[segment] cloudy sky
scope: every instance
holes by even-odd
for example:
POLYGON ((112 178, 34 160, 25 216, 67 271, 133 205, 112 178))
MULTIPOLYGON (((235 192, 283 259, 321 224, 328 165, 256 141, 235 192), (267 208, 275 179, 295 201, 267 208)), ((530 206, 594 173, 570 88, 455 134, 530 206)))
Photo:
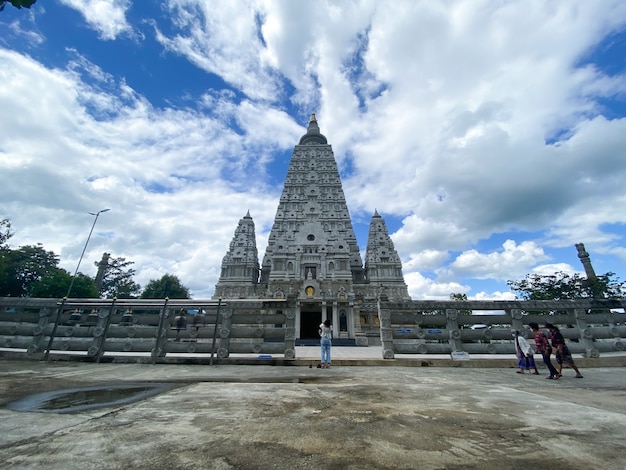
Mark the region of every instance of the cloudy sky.
POLYGON ((263 255, 292 151, 313 112, 335 153, 360 247, 365 250, 369 221, 375 209, 385 218, 402 261, 410 295, 415 299, 448 298, 451 292, 466 293, 470 299, 513 298, 505 280, 523 278, 527 273, 582 272, 574 243, 585 242, 597 273, 615 272, 622 281, 626 276, 626 5, 623 0, 295 1, 281 0, 39 0, 30 11, 9 6, 0 14, 0 215, 12 220, 14 247, 38 243, 61 256, 61 266, 73 273, 95 217, 87 213, 111 208, 100 216, 79 271, 95 276, 95 263, 104 252, 133 261, 141 285, 168 273, 177 275, 197 299, 211 296, 238 220, 249 210, 256 224, 258 251, 263 255))

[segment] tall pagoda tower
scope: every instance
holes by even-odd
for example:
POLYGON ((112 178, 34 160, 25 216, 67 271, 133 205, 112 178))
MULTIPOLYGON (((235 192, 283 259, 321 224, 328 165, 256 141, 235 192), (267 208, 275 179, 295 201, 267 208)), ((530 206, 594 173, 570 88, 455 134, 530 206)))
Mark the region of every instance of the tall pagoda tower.
POLYGON ((370 327, 377 334, 378 329, 371 315, 361 315, 364 303, 373 302, 383 293, 391 300, 410 300, 403 278, 400 259, 393 245, 382 217, 376 212, 371 222, 365 269, 353 228, 332 148, 320 130, 314 113, 305 134, 294 148, 274 222, 269 235, 268 245, 257 278, 253 275, 254 260, 241 257, 256 252, 256 243, 248 237, 255 231, 246 230, 247 237, 242 235, 242 226, 254 227, 248 213, 240 222, 229 250, 222 263, 222 274, 216 288, 215 298, 242 297, 253 291, 255 297, 272 298, 296 297, 296 338, 318 338, 317 328, 324 319, 330 319, 337 337, 354 338, 370 327), (240 255, 235 255, 236 248, 241 248, 240 255), (246 246, 250 251, 243 253, 246 246))

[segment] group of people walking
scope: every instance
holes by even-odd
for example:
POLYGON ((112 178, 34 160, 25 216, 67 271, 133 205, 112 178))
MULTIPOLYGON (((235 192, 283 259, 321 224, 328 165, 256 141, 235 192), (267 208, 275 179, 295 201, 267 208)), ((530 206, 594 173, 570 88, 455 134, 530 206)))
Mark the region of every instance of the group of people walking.
MULTIPOLYGON (((550 323, 545 323, 545 328, 550 331, 550 338, 540 328, 537 322, 530 322, 529 326, 534 335, 534 349, 524 337, 520 335, 519 330, 512 330, 512 335, 515 343, 519 369, 517 373, 522 374, 526 371, 535 375, 539 375, 534 358, 534 353, 540 353, 546 366, 549 371, 549 375, 546 379, 558 380, 562 375, 563 363, 572 368, 576 373, 575 378, 584 378, 575 363, 563 336, 558 327, 550 323), (551 361, 551 354, 555 352, 556 368, 551 361)), ((332 327, 329 320, 325 320, 319 327, 321 354, 320 368, 330 368, 331 361, 332 327)))
POLYGON ((526 339, 520 335, 519 330, 513 330, 513 335, 515 342, 519 369, 517 372, 522 374, 527 371, 535 375, 539 375, 534 359, 533 353, 541 353, 543 361, 549 371, 549 375, 546 379, 558 380, 562 375, 563 364, 565 364, 573 369, 576 373, 575 378, 583 378, 573 359, 565 340, 558 327, 550 323, 545 323, 545 328, 550 331, 550 338, 541 330, 536 322, 532 322, 528 324, 534 335, 535 348, 532 348, 526 339), (555 355, 557 366, 553 365, 550 357, 554 351, 555 355))

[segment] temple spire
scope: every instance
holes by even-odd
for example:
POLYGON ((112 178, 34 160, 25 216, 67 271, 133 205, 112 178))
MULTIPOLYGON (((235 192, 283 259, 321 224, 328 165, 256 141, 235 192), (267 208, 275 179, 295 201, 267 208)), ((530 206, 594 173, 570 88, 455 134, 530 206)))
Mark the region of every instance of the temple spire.
POLYGON ((402 263, 387 229, 385 221, 375 208, 375 213, 372 217, 370 224, 366 252, 365 269, 367 278, 372 285, 384 285, 387 294, 391 297, 398 299, 410 299, 407 286, 404 280, 402 270, 402 263))
POLYGON ((222 261, 220 277, 215 289, 214 298, 252 298, 257 297, 256 289, 260 270, 255 232, 255 225, 249 210, 239 222, 227 252, 222 261))
POLYGON ((308 125, 307 132, 300 140, 299 145, 327 145, 328 143, 326 137, 320 133, 319 126, 317 122, 315 113, 312 113, 309 124, 308 125))

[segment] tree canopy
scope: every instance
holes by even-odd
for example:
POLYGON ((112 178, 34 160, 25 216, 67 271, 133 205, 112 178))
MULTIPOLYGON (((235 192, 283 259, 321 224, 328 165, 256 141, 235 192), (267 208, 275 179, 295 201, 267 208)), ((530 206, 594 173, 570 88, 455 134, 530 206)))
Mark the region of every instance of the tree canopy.
POLYGON ((166 298, 177 299, 186 299, 190 298, 189 289, 183 285, 177 276, 170 274, 165 274, 160 280, 150 280, 144 289, 141 295, 141 298, 146 299, 162 299, 166 298))
MULTIPOLYGON (((63 269, 56 269, 32 285, 29 291, 29 296, 36 298, 60 298, 66 296, 69 287, 72 281, 72 277, 70 273, 63 269)), ((68 297, 77 298, 98 298, 98 292, 94 280, 90 277, 78 272, 68 296, 68 297)))
MULTIPOLYGON (((463 293, 451 293, 450 296, 450 300, 457 301, 468 301, 468 299, 467 294, 463 293)), ((471 315, 473 311, 464 309, 463 310, 459 310, 459 314, 464 315, 471 315)))
POLYGON ((94 279, 82 273, 78 272, 72 284, 72 275, 67 271, 59 267, 59 258, 54 252, 45 250, 41 244, 23 246, 13 250, 7 243, 13 235, 10 219, 1 219, 0 224, 0 296, 23 297, 60 298, 68 294, 68 288, 72 285, 72 289, 68 296, 78 298, 98 298, 101 294, 110 297, 127 298, 138 295, 141 286, 133 281, 134 270, 127 268, 134 263, 123 258, 117 258, 110 260, 105 270, 102 281, 102 290, 99 292, 94 279))
POLYGON ((14 7, 19 9, 24 8, 29 8, 34 4, 35 4, 37 0, 0 0, 0 11, 4 10, 6 3, 9 3, 14 6, 14 7))
POLYGON ((463 293, 451 293, 450 296, 450 300, 457 301, 467 301, 468 299, 467 294, 463 293))
POLYGON ((590 280, 578 274, 570 275, 563 272, 558 272, 551 275, 529 274, 522 280, 508 280, 507 284, 517 297, 523 300, 557 300, 591 298, 604 298, 609 299, 626 298, 626 282, 620 282, 614 273, 609 272, 603 275, 598 275, 596 280, 590 280))
MULTIPOLYGON (((141 290, 141 286, 132 279, 136 271, 129 267, 135 262, 128 261, 122 256, 117 258, 107 258, 106 265, 103 269, 103 273, 101 283, 99 295, 106 298, 133 298, 137 296, 141 290)), ((94 262, 96 266, 100 267, 100 262, 94 262)))
POLYGON ((13 250, 6 248, 0 249, 0 295, 4 296, 21 297, 28 296, 32 285, 51 273, 56 270, 59 262, 58 256, 52 252, 44 249, 41 244, 31 246, 29 245, 13 250))
POLYGON ((5 218, 5 219, 0 220, 0 249, 4 248, 8 248, 8 240, 13 236, 13 232, 11 230, 11 224, 10 219, 5 218))

